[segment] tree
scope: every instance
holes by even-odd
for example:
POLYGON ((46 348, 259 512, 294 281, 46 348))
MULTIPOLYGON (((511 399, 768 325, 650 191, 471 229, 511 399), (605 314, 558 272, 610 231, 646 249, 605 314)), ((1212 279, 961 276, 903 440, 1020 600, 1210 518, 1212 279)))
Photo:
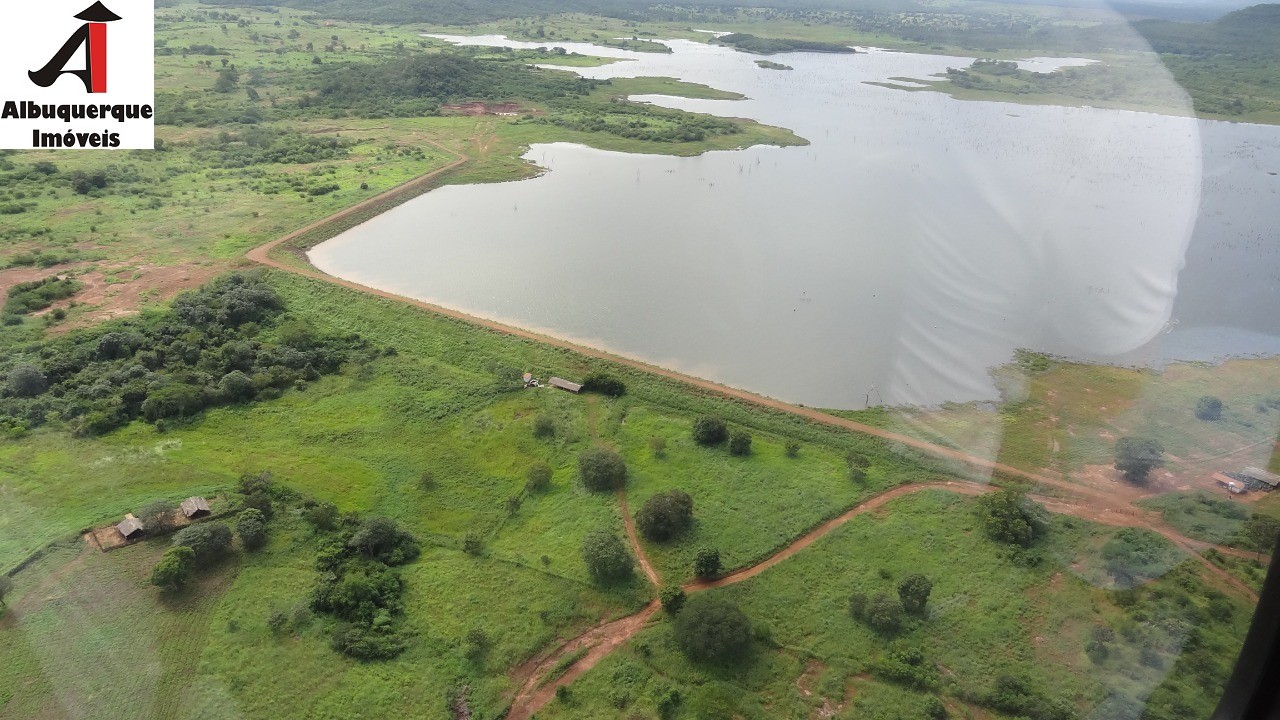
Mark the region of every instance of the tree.
POLYGON ((1003 489, 980 497, 977 502, 979 518, 984 531, 991 540, 1028 547, 1047 529, 1043 509, 1026 498, 1025 493, 1012 489, 1003 489))
POLYGON ((621 487, 626 475, 625 461, 620 455, 607 447, 596 445, 582 452, 579 457, 578 463, 579 475, 585 487, 593 491, 607 491, 621 487))
POLYGON ((751 453, 752 436, 744 430, 735 430, 730 436, 728 443, 728 448, 731 455, 738 456, 747 456, 751 453))
POLYGON ((348 546, 359 551, 369 558, 390 565, 398 565, 415 559, 420 553, 418 542, 410 533, 402 529, 394 520, 379 516, 375 516, 366 519, 348 541, 348 546))
POLYGON ((682 588, 677 585, 663 587, 660 592, 659 597, 662 606, 669 614, 675 614, 679 612, 687 598, 686 594, 682 588))
POLYGON ((1164 449, 1160 442, 1154 439, 1138 437, 1125 437, 1117 441, 1115 447, 1115 468, 1121 472, 1128 481, 1144 485, 1150 471, 1164 465, 1162 457, 1164 449))
POLYGON ((153 569, 150 580, 151 584, 171 592, 176 591, 182 587, 189 577, 195 565, 196 555, 192 548, 184 546, 176 546, 168 549, 153 569))
POLYGON ((12 591, 14 583, 13 582, 12 577, 6 574, 0 574, 0 606, 7 606, 5 598, 12 591))
POLYGON ((1275 548, 1278 536, 1280 536, 1280 521, 1272 517, 1255 512, 1243 523, 1239 532, 1241 545, 1258 553, 1269 553, 1275 548))
POLYGON ((231 546, 232 538, 232 531, 226 524, 215 522, 206 522, 187 526, 176 533, 173 539, 173 546, 190 548, 193 552, 196 563, 200 565, 206 565, 226 553, 231 546))
POLYGON ((728 432, 726 423, 722 418, 715 416, 701 416, 695 422, 693 428, 693 438, 696 443, 705 446, 712 446, 725 442, 728 438, 728 432))
POLYGON ((162 533, 171 530, 174 525, 174 512, 177 508, 177 504, 167 500, 156 500, 135 511, 135 516, 140 520, 147 531, 153 533, 162 533))
POLYGON ((642 535, 651 542, 664 542, 682 533, 692 524, 693 499, 686 493, 676 488, 654 495, 646 501, 636 515, 636 524, 642 535))
POLYGON ((546 438, 555 435, 555 426, 553 420, 545 414, 541 414, 534 419, 533 426, 533 435, 538 438, 546 438))
POLYGON ((36 366, 29 364, 18 364, 11 369, 8 375, 7 383, 10 393, 18 397, 34 397, 45 392, 48 387, 46 376, 36 366))
POLYGON ((1204 396, 1198 399, 1195 410, 1195 415, 1198 419, 1206 421, 1216 421, 1221 418, 1223 407, 1223 403, 1219 398, 1212 396, 1204 396))
POLYGON ((750 648, 751 624, 745 614, 734 604, 715 595, 699 594, 687 601, 673 623, 675 641, 682 651, 693 660, 721 664, 731 664, 742 660, 750 648))
POLYGON ((539 463, 530 467, 526 474, 526 488, 531 492, 541 492, 549 488, 553 474, 552 468, 545 463, 539 463))
POLYGON ((236 533, 240 538, 242 545, 249 550, 256 550, 262 547, 266 542, 267 537, 266 526, 266 520, 261 511, 255 508, 247 508, 239 513, 236 520, 236 533))
POLYGON ((916 573, 909 575, 900 582, 897 589, 904 610, 909 613, 919 614, 923 612, 932 588, 932 581, 923 574, 916 573))
POLYGON ((884 593, 877 593, 868 600, 864 609, 862 619, 874 630, 886 633, 896 631, 901 625, 903 608, 900 602, 884 593))
POLYGON ((581 548, 583 559, 592 578, 599 582, 611 582, 629 577, 633 571, 634 562, 620 537, 610 529, 598 528, 586 533, 581 548))
POLYGON ((695 557, 694 568, 694 572, 697 577, 705 579, 709 578, 713 578, 720 574, 722 567, 720 555, 718 550, 714 548, 703 547, 698 550, 695 557))

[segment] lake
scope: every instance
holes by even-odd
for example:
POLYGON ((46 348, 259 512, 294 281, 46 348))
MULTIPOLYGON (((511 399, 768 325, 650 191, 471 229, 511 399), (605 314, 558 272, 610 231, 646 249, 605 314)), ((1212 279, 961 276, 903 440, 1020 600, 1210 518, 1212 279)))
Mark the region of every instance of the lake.
MULTIPOLYGON (((1113 110, 962 101, 934 92, 910 92, 865 84, 897 77, 925 78, 969 59, 868 49, 856 55, 797 53, 771 57, 794 71, 761 69, 755 56, 692 41, 669 41, 673 54, 636 53, 588 45, 560 44, 569 51, 628 59, 579 72, 589 77, 668 76, 745 94, 741 102, 640 97, 656 104, 788 127, 812 143, 802 148, 761 147, 682 158, 608 152, 563 143, 534 145, 525 156, 548 172, 522 182, 446 187, 430 192, 314 248, 309 258, 320 269, 341 278, 581 342, 792 402, 838 408, 993 399, 997 391, 988 371, 1025 347, 1078 359, 1132 364, 1280 352, 1280 201, 1280 128, 1113 110)), ((496 37, 452 38, 471 44, 534 47, 496 37)), ((1033 58, 1036 71, 1075 61, 1033 58)))

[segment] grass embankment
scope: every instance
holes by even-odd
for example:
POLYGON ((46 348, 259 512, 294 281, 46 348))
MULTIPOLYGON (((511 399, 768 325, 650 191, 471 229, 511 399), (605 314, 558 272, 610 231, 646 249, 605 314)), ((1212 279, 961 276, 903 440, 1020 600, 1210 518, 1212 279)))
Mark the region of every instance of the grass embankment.
MULTIPOLYGON (((15 637, 0 653, 19 717, 68 702, 62 688, 89 688, 107 707, 156 706, 177 695, 189 700, 156 716, 240 713, 248 717, 308 717, 341 713, 376 716, 433 712, 465 684, 472 708, 488 716, 502 707, 511 686, 504 673, 557 637, 569 637, 599 620, 632 612, 651 596, 640 581, 601 590, 589 583, 578 553, 582 535, 595 525, 622 529, 614 497, 586 493, 576 481, 576 455, 591 442, 586 398, 553 390, 501 391, 494 370, 503 365, 578 378, 601 363, 304 278, 271 273, 290 314, 322 333, 354 333, 398 351, 286 393, 279 400, 212 409, 163 433, 140 421, 99 438, 74 438, 54 423, 0 446, 5 492, 0 560, 7 568, 50 540, 107 521, 154 499, 225 492, 240 473, 271 469, 277 480, 342 509, 393 516, 428 545, 420 560, 406 567, 406 628, 416 634, 409 651, 392 662, 364 665, 344 659, 328 648, 325 621, 315 619, 278 637, 265 626, 268 614, 304 603, 315 580, 315 540, 290 513, 278 514, 266 550, 229 561, 225 568, 172 602, 145 582, 165 538, 68 563, 68 553, 57 551, 19 574, 5 622, 15 637), (465 657, 464 636, 474 628, 484 628, 494 641, 479 664, 465 657), (555 469, 549 491, 523 492, 526 469, 541 461, 555 469), (554 437, 535 439, 531 428, 539 415, 553 420, 554 437), (481 556, 465 555, 459 544, 470 533, 482 539, 481 556), (122 645, 133 648, 133 663, 114 662, 122 645), (523 500, 513 512, 506 503, 514 496, 523 500), (53 592, 50 582, 76 590, 53 592)), ((687 546, 715 541, 734 564, 751 562, 862 494, 846 479, 840 458, 851 448, 874 458, 873 484, 932 477, 935 471, 878 443, 712 396, 626 368, 610 368, 629 385, 625 397, 604 402, 596 430, 602 440, 621 447, 634 469, 628 487, 638 498, 675 482, 694 494, 700 526, 694 535, 658 554, 664 570, 681 577, 687 546), (731 459, 721 450, 695 449, 688 437, 694 415, 716 412, 757 434, 757 454, 731 459), (653 460, 646 440, 654 435, 669 438, 667 457, 653 460), (777 443, 796 436, 804 442, 798 458, 783 458, 777 443), (756 528, 767 521, 771 532, 757 538, 756 528)))
MULTIPOLYGON (((1054 519, 1048 542, 1033 565, 991 543, 973 526, 972 501, 940 490, 894 501, 880 514, 860 516, 786 562, 745 583, 711 591, 739 603, 756 628, 752 656, 739 667, 719 668, 691 663, 676 647, 665 615, 575 683, 566 700, 552 701, 537 717, 580 718, 613 716, 619 707, 642 714, 655 712, 657 699, 676 689, 682 699, 680 717, 804 718, 826 707, 843 717, 926 718, 933 698, 939 698, 954 718, 990 717, 999 678, 1018 680, 1031 708, 1062 708, 1076 717, 1104 707, 1133 709, 1146 700, 1151 717, 1207 716, 1216 702, 1216 693, 1196 686, 1190 666, 1211 677, 1224 677, 1249 619, 1249 608, 1221 598, 1186 566, 1160 568, 1156 581, 1125 591, 1113 589, 1112 578, 1096 566, 1098 548, 1116 542, 1117 531, 1066 518, 1054 519), (882 636, 848 617, 848 598, 853 591, 894 594, 897 582, 914 571, 934 579, 927 618, 909 621, 903 631, 882 636), (1201 646, 1192 651, 1174 624, 1143 622, 1154 614, 1165 618, 1193 616, 1201 646), (1084 652, 1098 628, 1108 628, 1105 653, 1096 662, 1084 652), (893 662, 893 653, 918 649, 924 658, 916 668, 893 662)), ((1178 552, 1158 538, 1146 539, 1167 556, 1176 558, 1178 552)))

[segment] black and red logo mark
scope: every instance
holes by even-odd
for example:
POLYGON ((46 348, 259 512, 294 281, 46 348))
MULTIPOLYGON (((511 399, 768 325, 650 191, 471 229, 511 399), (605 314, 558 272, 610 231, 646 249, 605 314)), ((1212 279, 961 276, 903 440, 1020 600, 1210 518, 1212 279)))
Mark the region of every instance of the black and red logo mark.
POLYGON ((87 22, 70 36, 62 47, 42 69, 27 72, 31 81, 41 87, 50 87, 63 73, 80 76, 88 93, 105 93, 107 89, 107 23, 122 19, 99 2, 95 3, 73 17, 87 22), (85 68, 81 70, 65 70, 66 65, 81 46, 85 46, 85 68))

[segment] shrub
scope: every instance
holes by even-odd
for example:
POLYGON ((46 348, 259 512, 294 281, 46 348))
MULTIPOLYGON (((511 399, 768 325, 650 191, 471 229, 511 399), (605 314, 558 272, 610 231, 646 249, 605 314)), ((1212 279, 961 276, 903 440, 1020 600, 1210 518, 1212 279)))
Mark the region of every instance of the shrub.
POLYGON ((686 599, 686 594, 680 586, 667 586, 662 588, 659 594, 659 598, 662 606, 668 613, 673 614, 678 613, 682 607, 686 599))
POLYGON ((598 528, 587 533, 581 548, 583 559, 592 578, 599 582, 611 582, 629 577, 633 573, 634 561, 622 540, 617 534, 607 528, 598 528))
POLYGON ((1223 407, 1223 403, 1219 398, 1212 396, 1204 396, 1198 399, 1195 409, 1195 415, 1198 419, 1206 421, 1216 421, 1221 418, 1223 407))
POLYGON ((648 441, 648 445, 654 458, 661 458, 665 457, 667 443, 666 438, 659 436, 651 436, 648 441))
POLYGON ((232 542, 232 531, 227 525, 217 522, 207 522, 190 525, 183 528, 174 535, 173 542, 174 547, 187 547, 193 551, 195 561, 200 565, 206 565, 220 557, 228 551, 232 542))
POLYGON ((478 534, 473 532, 464 536, 461 547, 465 553, 475 556, 479 556, 483 554, 484 547, 483 538, 478 534))
POLYGON ((636 524, 642 535, 651 542, 664 542, 684 532, 692 523, 693 502, 689 495, 678 489, 673 489, 654 495, 647 500, 636 515, 636 524))
POLYGON ((726 423, 722 418, 715 416, 701 416, 695 422, 693 428, 693 440, 700 445, 707 446, 717 445, 724 442, 728 439, 728 432, 726 423))
POLYGON ((396 657, 408 647, 404 637, 396 633, 383 633, 370 628, 354 625, 343 625, 336 630, 331 639, 331 648, 353 658, 364 661, 387 660, 396 657))
POLYGON ((704 547, 699 549, 696 554, 694 564, 694 572, 697 577, 705 579, 710 578, 714 578, 720 574, 722 567, 720 555, 717 549, 704 547))
POLYGON ((676 643, 685 654, 693 660, 721 664, 729 664, 741 661, 749 651, 751 636, 751 624, 743 612, 734 604, 715 595, 701 594, 688 600, 681 611, 676 617, 673 626, 676 643))
POLYGON ((421 490, 426 491, 433 489, 436 485, 436 479, 433 471, 427 470, 422 472, 419 478, 418 485, 421 490))
POLYGON ((793 458, 797 457, 801 447, 801 445, 798 441, 790 440, 785 443, 785 452, 787 456, 793 458))
POLYGON ((932 581, 923 574, 916 573, 909 575, 900 582, 897 589, 902 606, 906 612, 917 614, 923 613, 932 588, 932 581))
POLYGON ((533 435, 537 438, 545 438, 554 436, 555 432, 555 426, 553 420, 548 416, 544 414, 537 416, 533 422, 533 435))
POLYGON ((870 460, 863 455, 854 451, 850 451, 846 456, 846 462, 849 469, 850 479, 855 482, 861 482, 865 480, 867 476, 867 472, 871 464, 870 460))
POLYGON ((1164 448, 1160 442, 1150 438, 1126 437, 1118 440, 1115 446, 1115 468, 1121 472, 1127 480, 1140 484, 1145 483, 1150 471, 1163 466, 1163 458, 1164 448))
POLYGON ((596 392, 611 397, 619 397, 625 394, 627 388, 623 382, 605 373, 595 372, 586 376, 583 382, 583 390, 590 392, 596 392))
POLYGON ((151 584, 171 592, 176 591, 184 585, 192 572, 195 562, 195 553, 191 548, 183 546, 169 548, 153 569, 150 579, 151 584))
POLYGON ((236 533, 240 538, 242 545, 248 550, 256 550, 262 547, 266 542, 267 537, 266 528, 266 520, 261 511, 255 508, 247 508, 239 513, 236 520, 236 533))
POLYGON ((728 448, 731 455, 738 456, 745 456, 749 455, 751 451, 752 437, 749 433, 743 430, 736 430, 730 436, 728 443, 728 448))
POLYGON ((903 609, 901 603, 897 600, 884 593, 878 593, 870 598, 867 602, 861 619, 874 630, 885 633, 896 631, 901 626, 903 609))
POLYGON ((304 508, 302 514, 303 519, 316 529, 326 531, 336 529, 339 519, 339 515, 336 505, 327 502, 313 504, 304 508))
POLYGON ((267 619, 267 625, 273 635, 279 635, 283 633, 288 626, 289 618, 287 613, 279 609, 275 609, 270 612, 267 619))
POLYGON ((607 491, 621 487, 626 475, 625 461, 619 454, 608 448, 597 445, 583 451, 579 457, 578 463, 579 475, 585 487, 592 491, 607 491))
POLYGON ((553 474, 552 468, 543 462, 530 467, 526 473, 526 488, 531 492, 542 492, 549 488, 553 474))

